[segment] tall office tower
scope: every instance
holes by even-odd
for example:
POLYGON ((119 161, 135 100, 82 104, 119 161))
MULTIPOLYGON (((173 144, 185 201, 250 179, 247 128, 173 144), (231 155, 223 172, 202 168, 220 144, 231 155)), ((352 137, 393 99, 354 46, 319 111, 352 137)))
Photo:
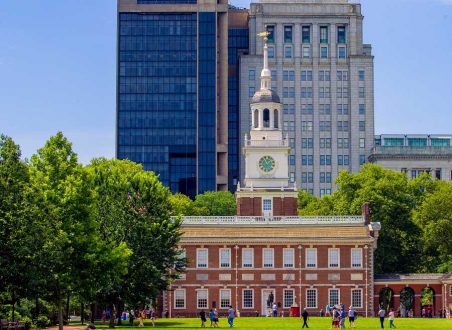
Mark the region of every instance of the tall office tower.
POLYGON ((235 192, 239 178, 240 143, 239 128, 240 113, 239 108, 240 95, 239 66, 239 56, 248 52, 249 39, 248 30, 248 10, 243 8, 237 8, 229 5, 228 18, 228 64, 229 68, 228 77, 228 187, 231 192, 235 192))
MULTIPOLYGON (((255 37, 258 32, 269 31, 268 51, 272 80, 272 88, 282 97, 283 109, 283 130, 289 133, 289 143, 292 151, 289 157, 289 166, 290 180, 296 183, 298 187, 318 196, 331 193, 335 188, 333 181, 340 170, 355 172, 359 171, 360 165, 366 161, 374 145, 374 102, 373 79, 373 58, 370 45, 363 44, 361 4, 351 4, 346 0, 263 0, 251 4, 249 22, 249 55, 241 56, 240 65, 241 94, 240 99, 240 142, 243 147, 245 134, 250 130, 251 122, 249 110, 250 100, 259 86, 258 74, 263 52, 262 46, 255 37)), ((242 154, 241 163, 242 180, 245 166, 242 154)))
POLYGON ((226 190, 228 170, 227 129, 228 116, 227 101, 228 76, 227 55, 227 15, 228 5, 226 0, 162 0, 118 0, 117 129, 116 156, 121 159, 129 159, 143 164, 145 170, 153 170, 160 176, 160 180, 174 192, 181 192, 190 196, 207 191, 226 190))

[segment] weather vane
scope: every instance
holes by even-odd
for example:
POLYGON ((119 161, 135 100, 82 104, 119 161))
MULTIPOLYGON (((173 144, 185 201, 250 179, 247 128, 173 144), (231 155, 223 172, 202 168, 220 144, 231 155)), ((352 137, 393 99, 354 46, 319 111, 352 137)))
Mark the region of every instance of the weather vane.
POLYGON ((264 32, 258 33, 257 36, 259 37, 263 37, 263 40, 266 44, 268 40, 268 36, 270 35, 270 32, 266 31, 264 32))

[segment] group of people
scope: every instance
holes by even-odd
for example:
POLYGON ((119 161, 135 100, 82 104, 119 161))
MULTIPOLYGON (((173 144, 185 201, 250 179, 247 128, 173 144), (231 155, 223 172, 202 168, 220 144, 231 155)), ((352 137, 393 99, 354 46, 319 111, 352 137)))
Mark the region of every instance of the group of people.
MULTIPOLYGON (((207 317, 208 315, 210 322, 210 327, 219 327, 218 323, 219 321, 219 314, 216 308, 212 309, 211 308, 207 315, 206 311, 202 310, 199 314, 200 314, 201 324, 201 328, 205 328, 206 327, 207 317)), ((234 327, 234 319, 236 315, 235 311, 232 306, 229 306, 229 308, 227 314, 228 323, 230 327, 234 327)))
MULTIPOLYGON (((391 328, 396 328, 395 323, 394 325, 395 315, 394 310, 391 308, 388 314, 389 326, 391 328)), ((385 320, 386 312, 383 308, 380 308, 378 315, 379 316, 381 329, 384 329, 384 324, 385 320)))
POLYGON ((144 327, 144 320, 146 319, 150 319, 153 327, 155 327, 155 323, 156 315, 155 309, 152 307, 146 306, 144 309, 140 310, 135 310, 131 309, 128 314, 124 311, 122 315, 122 320, 124 320, 125 321, 128 317, 129 323, 132 327, 134 324, 134 320, 137 319, 139 320, 139 325, 140 327, 144 327))
MULTIPOLYGON (((326 309, 326 313, 323 312, 323 308, 320 312, 320 317, 328 316, 332 318, 332 328, 336 328, 345 329, 346 313, 344 304, 340 303, 340 305, 331 307, 328 303, 326 309)), ((355 327, 355 323, 356 313, 353 307, 354 306, 350 306, 348 312, 349 326, 350 328, 355 327)), ((303 320, 303 324, 302 328, 309 328, 307 322, 309 318, 309 314, 305 307, 301 316, 303 320)))

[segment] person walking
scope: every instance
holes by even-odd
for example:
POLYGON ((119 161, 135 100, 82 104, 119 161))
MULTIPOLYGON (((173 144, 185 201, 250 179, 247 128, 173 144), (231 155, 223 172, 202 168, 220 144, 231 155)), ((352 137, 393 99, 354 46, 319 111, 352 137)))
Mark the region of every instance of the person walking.
POLYGON ((309 328, 308 324, 307 323, 309 316, 309 315, 306 308, 304 308, 304 310, 301 316, 302 316, 303 320, 303 324, 302 328, 309 328))
POLYGON ((395 314, 394 316, 394 311, 391 307, 391 309, 388 316, 389 320, 389 327, 392 328, 396 328, 395 323, 394 325, 395 314))
POLYGON ((219 316, 218 312, 216 308, 214 308, 214 327, 218 327, 219 317, 219 316))
POLYGON ((201 324, 201 328, 205 328, 206 316, 206 312, 203 310, 201 310, 200 314, 201 324))
POLYGON ((272 309, 273 313, 273 317, 277 317, 277 304, 275 303, 273 303, 272 309))
POLYGON ((129 325, 133 327, 134 323, 134 312, 135 311, 131 310, 129 312, 128 318, 129 316, 129 325))
POLYGON ((150 309, 150 319, 152 323, 152 326, 155 327, 155 320, 156 318, 155 313, 156 315, 155 310, 152 306, 150 309))
POLYGON ((385 310, 381 307, 378 313, 380 320, 381 329, 384 329, 384 324, 385 314, 385 310))
POLYGON ((210 309, 209 314, 210 323, 210 327, 212 327, 214 324, 215 315, 213 309, 210 309))
POLYGON ((233 327, 234 326, 233 321, 234 323, 235 311, 232 307, 233 306, 229 306, 228 315, 228 323, 230 327, 233 327))
POLYGON ((348 312, 349 320, 349 326, 350 328, 355 327, 355 311, 351 305, 349 308, 349 314, 348 312))
POLYGON ((340 316, 340 327, 341 329, 345 329, 345 319, 346 315, 345 313, 345 309, 341 309, 340 316))
POLYGON ((331 308, 329 304, 327 304, 326 307, 325 311, 326 310, 325 316, 330 316, 331 318, 331 312, 330 314, 331 308))

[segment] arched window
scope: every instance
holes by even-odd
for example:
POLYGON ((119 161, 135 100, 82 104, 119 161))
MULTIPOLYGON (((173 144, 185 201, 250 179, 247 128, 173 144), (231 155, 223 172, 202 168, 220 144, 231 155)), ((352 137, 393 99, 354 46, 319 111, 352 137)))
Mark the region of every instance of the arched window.
POLYGON ((258 128, 259 124, 259 112, 260 111, 256 110, 254 112, 254 128, 258 128))
POLYGON ((279 122, 278 111, 276 108, 274 111, 274 128, 279 128, 279 122))
POLYGON ((270 114, 269 109, 264 109, 263 114, 263 124, 264 128, 269 128, 270 126, 270 114))

